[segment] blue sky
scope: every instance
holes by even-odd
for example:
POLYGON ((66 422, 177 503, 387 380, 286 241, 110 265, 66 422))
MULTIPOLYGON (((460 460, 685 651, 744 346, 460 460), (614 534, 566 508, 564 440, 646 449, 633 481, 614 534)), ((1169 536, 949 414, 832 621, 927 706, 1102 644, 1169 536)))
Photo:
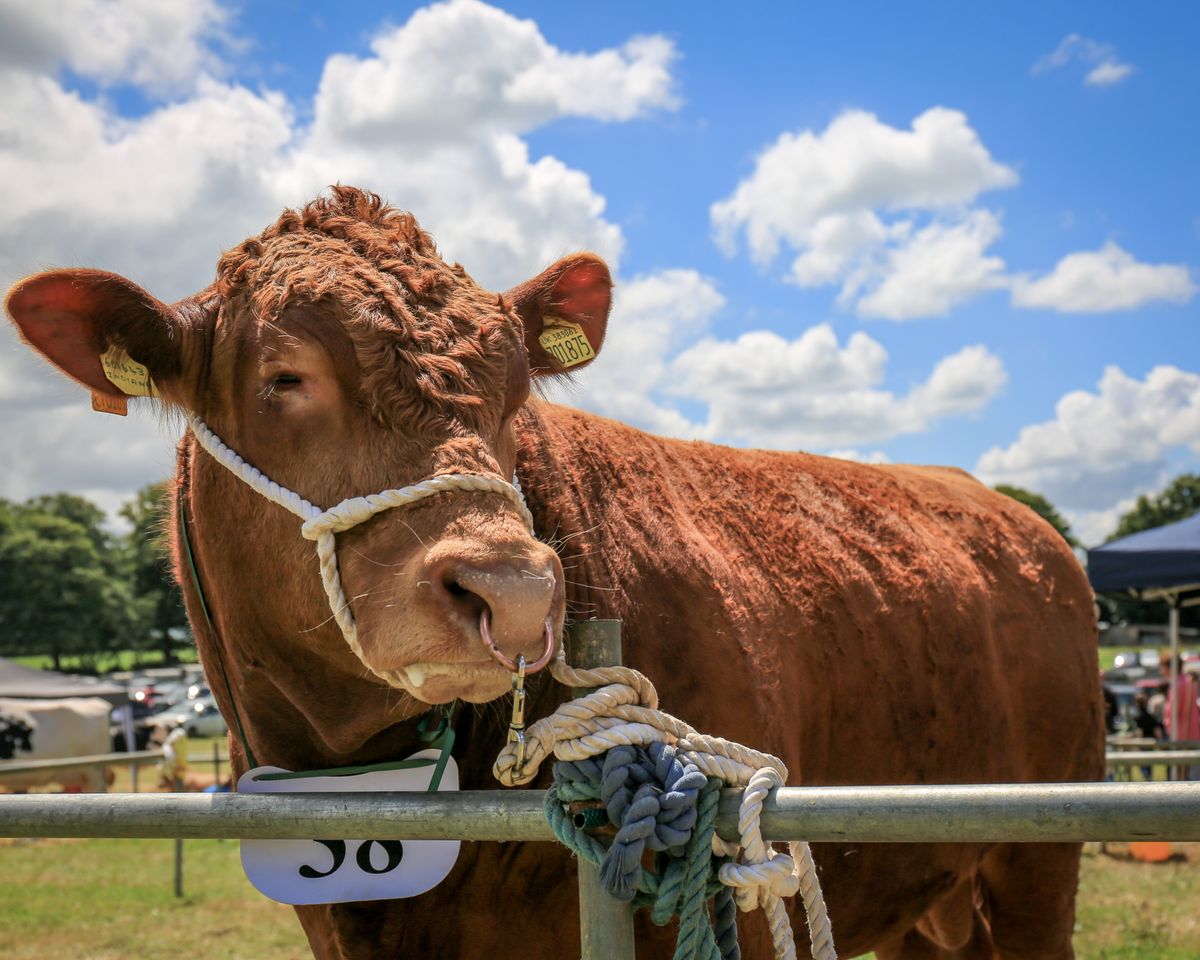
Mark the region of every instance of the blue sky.
MULTIPOLYGON (((1069 515, 1086 542, 1104 537, 1133 498, 1200 464, 1198 111, 1200 16, 1191 5, 1011 4, 993 10, 946 3, 920 6, 760 4, 736 19, 718 5, 609 3, 597 8, 545 3, 355 4, 338 7, 291 2, 157 4, 153 17, 130 0, 74 0, 71 17, 13 5, 0 9, 0 167, 5 173, 0 282, 49 265, 98 265, 124 272, 166 299, 203 285, 219 252, 334 180, 359 183, 410 209, 482 283, 506 287, 579 246, 607 254, 619 281, 608 346, 570 401, 663 433, 891 461, 945 463, 1044 492, 1069 515)), ((10 338, 0 342, 5 497, 74 488, 112 506, 169 467, 170 438, 152 415, 100 422, 73 388, 54 382, 10 338)))

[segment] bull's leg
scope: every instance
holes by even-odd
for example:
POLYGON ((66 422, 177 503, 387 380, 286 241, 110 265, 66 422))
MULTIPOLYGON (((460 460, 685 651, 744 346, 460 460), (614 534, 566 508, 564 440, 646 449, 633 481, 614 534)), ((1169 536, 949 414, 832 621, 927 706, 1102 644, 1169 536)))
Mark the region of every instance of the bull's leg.
POLYGON ((1072 940, 1075 912, 1075 901, 1081 850, 1081 844, 1027 844, 1000 844, 987 853, 980 870, 984 888, 985 910, 989 919, 998 960, 1073 960, 1072 940))

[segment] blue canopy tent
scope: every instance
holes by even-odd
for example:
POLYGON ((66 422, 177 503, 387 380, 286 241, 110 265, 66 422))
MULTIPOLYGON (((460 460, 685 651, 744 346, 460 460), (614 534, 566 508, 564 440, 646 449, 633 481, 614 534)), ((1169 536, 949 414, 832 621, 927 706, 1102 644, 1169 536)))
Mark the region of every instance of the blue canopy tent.
POLYGON ((1182 607, 1200 605, 1200 513, 1189 518, 1164 526, 1140 532, 1106 544, 1088 551, 1088 576, 1095 592, 1127 593, 1144 600, 1165 600, 1168 604, 1171 653, 1170 683, 1174 690, 1179 648, 1179 612, 1182 607))

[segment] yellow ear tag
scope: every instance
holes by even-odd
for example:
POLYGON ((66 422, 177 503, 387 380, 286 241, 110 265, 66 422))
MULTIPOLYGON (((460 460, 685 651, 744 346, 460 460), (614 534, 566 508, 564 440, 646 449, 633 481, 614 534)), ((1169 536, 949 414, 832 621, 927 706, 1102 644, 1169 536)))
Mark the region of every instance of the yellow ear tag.
POLYGON ((549 353, 566 369, 590 360, 596 356, 595 352, 579 324, 555 316, 547 315, 544 319, 545 326, 538 339, 542 347, 549 353))
POLYGON ((134 360, 121 348, 113 345, 99 358, 106 378, 128 396, 142 396, 157 397, 159 394, 146 366, 134 360))

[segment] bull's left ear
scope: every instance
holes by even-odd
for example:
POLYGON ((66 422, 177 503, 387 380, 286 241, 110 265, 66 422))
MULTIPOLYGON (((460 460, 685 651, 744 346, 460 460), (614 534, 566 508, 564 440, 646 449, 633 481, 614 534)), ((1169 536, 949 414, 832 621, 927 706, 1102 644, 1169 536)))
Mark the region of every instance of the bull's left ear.
POLYGON ((564 258, 534 278, 508 291, 505 296, 523 320, 531 374, 535 376, 557 374, 582 368, 598 354, 604 338, 612 297, 611 275, 604 261, 594 254, 582 253, 564 258))

